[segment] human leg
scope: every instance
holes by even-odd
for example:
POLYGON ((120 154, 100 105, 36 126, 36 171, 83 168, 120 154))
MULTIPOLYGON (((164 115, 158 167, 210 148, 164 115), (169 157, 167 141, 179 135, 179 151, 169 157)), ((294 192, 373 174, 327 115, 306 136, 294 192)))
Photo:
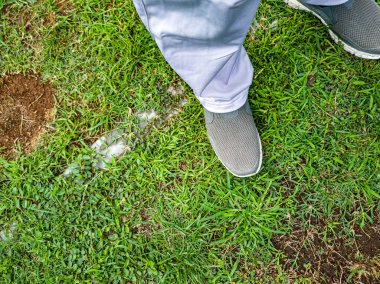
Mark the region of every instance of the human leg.
POLYGON ((207 132, 213 149, 223 164, 230 172, 239 177, 247 177, 255 174, 260 170, 262 158, 261 142, 248 103, 248 89, 251 84, 253 75, 253 68, 246 52, 242 45, 259 4, 260 0, 134 0, 137 11, 166 59, 173 68, 192 88, 195 94, 204 107, 207 132))
POLYGON ((253 69, 245 49, 242 45, 260 1, 255 0, 133 0, 140 16, 154 38, 167 61, 180 76, 188 83, 203 106, 209 111, 223 113, 234 111, 241 107, 247 99, 248 89, 251 84, 253 75, 253 69))

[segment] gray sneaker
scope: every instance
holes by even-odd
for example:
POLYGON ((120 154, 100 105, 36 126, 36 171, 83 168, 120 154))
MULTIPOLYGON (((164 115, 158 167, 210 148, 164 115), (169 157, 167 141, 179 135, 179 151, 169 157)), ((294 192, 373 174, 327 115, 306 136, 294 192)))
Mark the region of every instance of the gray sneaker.
POLYGON ((335 6, 322 6, 306 4, 306 0, 284 0, 289 6, 294 8, 308 11, 312 13, 322 21, 322 23, 329 27, 329 32, 336 43, 341 42, 344 46, 345 50, 359 57, 369 59, 380 59, 380 8, 374 0, 350 0, 343 4, 335 6))
POLYGON ((262 148, 259 134, 255 125, 248 100, 244 106, 237 110, 232 112, 222 114, 209 112, 205 108, 205 115, 206 127, 210 142, 217 156, 224 166, 234 175, 238 177, 248 177, 257 174, 261 168, 262 158, 262 148))

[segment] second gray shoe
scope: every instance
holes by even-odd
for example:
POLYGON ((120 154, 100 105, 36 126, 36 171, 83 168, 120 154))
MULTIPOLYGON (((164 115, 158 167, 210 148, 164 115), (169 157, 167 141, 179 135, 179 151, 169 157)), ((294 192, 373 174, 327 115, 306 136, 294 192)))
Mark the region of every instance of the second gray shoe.
POLYGON ((291 7, 311 12, 321 20, 323 24, 329 27, 329 32, 336 43, 341 42, 345 50, 359 57, 367 59, 380 59, 380 6, 373 0, 350 0, 343 4, 335 6, 323 6, 307 4, 307 0, 283 0, 291 7))
POLYGON ((210 112, 205 109, 205 117, 207 133, 211 144, 217 156, 224 166, 234 175, 238 177, 246 177, 254 175, 260 171, 262 160, 262 148, 259 134, 254 122, 248 101, 245 105, 236 111, 221 114, 210 112))

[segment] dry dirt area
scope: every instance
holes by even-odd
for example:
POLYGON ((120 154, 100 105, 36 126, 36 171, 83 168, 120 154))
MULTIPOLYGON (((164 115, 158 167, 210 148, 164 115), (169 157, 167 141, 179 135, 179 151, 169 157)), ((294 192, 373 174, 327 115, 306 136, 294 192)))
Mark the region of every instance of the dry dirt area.
POLYGON ((322 220, 311 220, 311 228, 307 230, 296 226, 290 234, 276 237, 273 241, 276 248, 282 250, 285 254, 282 265, 289 271, 294 271, 296 275, 308 276, 315 281, 312 283, 351 283, 380 284, 380 218, 377 217, 374 223, 361 228, 358 226, 353 226, 352 231, 353 237, 342 237, 338 229, 324 237, 321 233, 325 231, 327 224, 322 220), (296 261, 297 266, 293 266, 296 261))
POLYGON ((53 89, 51 85, 42 83, 38 77, 34 76, 26 76, 19 74, 14 75, 7 75, 0 78, 0 154, 7 158, 12 158, 16 156, 15 150, 20 145, 21 149, 24 153, 28 153, 33 149, 42 133, 45 129, 46 124, 51 120, 52 112, 54 105, 53 89))

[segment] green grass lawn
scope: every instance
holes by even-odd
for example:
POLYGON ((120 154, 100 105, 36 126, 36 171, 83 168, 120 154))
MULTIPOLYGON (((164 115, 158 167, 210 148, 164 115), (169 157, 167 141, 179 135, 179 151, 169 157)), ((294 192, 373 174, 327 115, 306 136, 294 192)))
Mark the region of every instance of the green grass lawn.
POLYGON ((11 283, 313 283, 358 283, 380 283, 380 247, 376 246, 380 229, 380 63, 352 57, 331 40, 325 27, 311 15, 287 8, 281 0, 264 0, 258 12, 256 28, 252 29, 244 43, 255 68, 255 78, 249 97, 256 122, 262 138, 264 158, 262 171, 255 177, 240 179, 229 174, 215 156, 208 140, 203 120, 203 109, 185 84, 187 103, 179 114, 157 127, 153 125, 144 136, 129 135, 135 149, 100 171, 95 171, 83 157, 91 156, 91 143, 104 134, 116 128, 124 128, 130 132, 138 126, 137 112, 155 110, 162 119, 184 99, 181 94, 169 94, 168 89, 182 81, 164 59, 139 19, 131 1, 105 0, 0 1, 0 76, 11 73, 37 74, 55 86, 56 109, 49 129, 33 153, 9 161, 0 157, 0 232, 12 231, 12 237, 0 239, 0 282, 11 283), (360 247, 360 228, 376 239, 366 242, 373 254, 360 247), (81 169, 68 179, 61 176, 67 166, 76 161, 81 169))

